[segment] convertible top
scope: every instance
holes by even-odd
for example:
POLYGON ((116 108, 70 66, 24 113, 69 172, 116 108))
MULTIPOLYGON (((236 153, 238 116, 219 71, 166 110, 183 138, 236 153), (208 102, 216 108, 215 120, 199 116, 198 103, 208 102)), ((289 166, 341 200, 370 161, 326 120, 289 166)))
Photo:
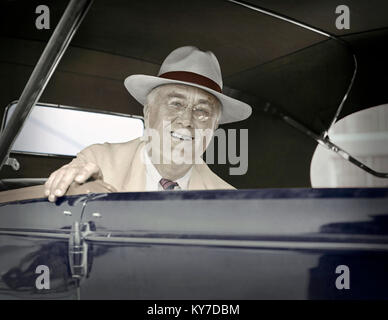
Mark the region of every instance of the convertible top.
MULTIPOLYGON (((382 0, 365 1, 361 0, 345 1, 341 3, 349 6, 351 14, 351 26, 349 30, 338 30, 335 26, 337 2, 333 0, 316 2, 306 0, 290 1, 245 1, 260 7, 281 14, 338 37, 345 45, 323 35, 229 1, 155 1, 95 0, 43 94, 40 100, 44 102, 83 107, 140 115, 143 109, 125 90, 123 81, 127 75, 139 73, 155 74, 165 56, 174 48, 184 45, 193 45, 213 51, 220 61, 224 77, 224 92, 253 104, 254 113, 248 120, 225 127, 230 128, 249 128, 249 146, 259 146, 249 148, 249 173, 243 176, 228 176, 228 165, 211 167, 216 173, 238 188, 283 187, 310 187, 310 162, 317 143, 263 110, 263 103, 269 101, 318 134, 327 130, 349 85, 354 69, 352 51, 357 55, 358 69, 354 84, 339 116, 341 118, 356 111, 387 102, 388 63, 386 58, 388 33, 387 2, 382 0)), ((5 2, 1 4, 1 10, 8 13, 1 21, 1 40, 6 50, 2 50, 0 59, 2 92, 0 102, 3 107, 19 97, 35 64, 67 4, 65 0, 46 2, 50 9, 52 29, 48 30, 37 30, 30 16, 40 2, 36 1, 23 2, 23 10, 19 10, 20 1, 5 2), (20 22, 15 27, 13 21, 20 22)), ((42 178, 49 173, 40 169, 42 178)))

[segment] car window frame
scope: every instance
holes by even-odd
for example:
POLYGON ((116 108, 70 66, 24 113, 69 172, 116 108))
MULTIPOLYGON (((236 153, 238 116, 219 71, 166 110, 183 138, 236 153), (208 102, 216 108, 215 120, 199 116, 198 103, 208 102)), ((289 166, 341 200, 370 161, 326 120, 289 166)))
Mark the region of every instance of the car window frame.
MULTIPOLYGON (((72 110, 102 114, 117 116, 121 116, 123 117, 137 119, 142 121, 144 127, 145 122, 143 116, 114 112, 110 111, 91 108, 87 108, 75 106, 72 106, 57 104, 42 102, 37 102, 36 105, 46 107, 50 107, 62 109, 72 110)), ((11 147, 10 153, 14 154, 31 155, 39 156, 56 157, 63 157, 71 159, 75 157, 75 156, 59 154, 49 153, 33 152, 12 150, 11 147)), ((6 121, 8 114, 9 110, 12 105, 16 104, 19 100, 14 100, 5 107, 2 119, 0 130, 0 134, 2 134, 5 128, 6 121)), ((19 135, 15 135, 14 142, 15 142, 18 136, 19 135)), ((28 120, 28 116, 26 120, 28 120)))

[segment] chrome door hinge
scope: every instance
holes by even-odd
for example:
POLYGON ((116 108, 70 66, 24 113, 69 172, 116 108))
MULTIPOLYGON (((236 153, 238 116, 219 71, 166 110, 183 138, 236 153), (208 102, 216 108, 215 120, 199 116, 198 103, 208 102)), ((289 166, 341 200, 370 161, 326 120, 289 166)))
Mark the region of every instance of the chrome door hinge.
POLYGON ((87 276, 88 268, 88 245, 85 239, 86 235, 90 233, 90 228, 88 223, 81 224, 77 221, 75 221, 72 227, 69 242, 69 249, 68 247, 69 255, 69 264, 71 272, 73 278, 81 279, 87 276))
POLYGON ((11 166, 14 171, 18 171, 20 168, 20 164, 16 158, 14 158, 8 157, 5 162, 4 164, 7 165, 11 166))

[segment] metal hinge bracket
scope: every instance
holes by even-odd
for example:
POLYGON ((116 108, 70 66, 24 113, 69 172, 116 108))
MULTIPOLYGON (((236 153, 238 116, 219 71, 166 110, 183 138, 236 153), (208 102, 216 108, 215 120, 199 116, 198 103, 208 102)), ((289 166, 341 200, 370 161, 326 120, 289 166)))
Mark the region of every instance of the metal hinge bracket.
POLYGON ((85 239, 86 235, 90 233, 90 228, 88 223, 81 224, 77 221, 75 221, 72 227, 71 233, 70 235, 68 253, 69 251, 69 264, 71 272, 73 278, 81 279, 87 276, 88 268, 88 245, 85 239))
POLYGON ((11 166, 14 171, 18 171, 20 168, 20 164, 16 158, 14 158, 8 157, 4 164, 7 165, 11 166))

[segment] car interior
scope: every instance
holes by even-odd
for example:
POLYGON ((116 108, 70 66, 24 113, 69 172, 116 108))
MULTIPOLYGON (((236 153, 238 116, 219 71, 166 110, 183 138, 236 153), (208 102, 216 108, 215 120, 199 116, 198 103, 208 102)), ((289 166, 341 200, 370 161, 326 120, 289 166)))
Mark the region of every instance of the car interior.
MULTIPOLYGON (((238 189, 271 188, 311 188, 310 164, 318 142, 283 120, 285 115, 319 136, 326 132, 334 119, 354 74, 353 54, 357 56, 357 75, 337 120, 357 111, 388 102, 388 92, 385 87, 388 79, 386 54, 388 29, 384 11, 371 8, 363 11, 363 22, 353 19, 351 30, 338 30, 327 18, 335 1, 326 1, 315 5, 321 7, 308 15, 309 0, 303 1, 289 13, 287 3, 262 0, 253 1, 256 6, 287 15, 319 30, 323 30, 322 34, 227 1, 196 1, 184 2, 175 0, 167 2, 148 0, 138 2, 98 0, 94 3, 78 30, 39 100, 41 102, 138 116, 142 116, 142 106, 129 95, 122 83, 127 75, 139 73, 155 75, 167 52, 182 45, 194 45, 200 48, 212 50, 219 58, 224 78, 224 93, 252 104, 253 115, 245 121, 223 126, 226 129, 249 129, 249 167, 245 175, 228 175, 231 163, 209 165, 215 173, 238 189), (325 31, 334 37, 324 36, 325 31), (322 12, 320 17, 313 12, 322 12), (172 19, 164 19, 167 14, 172 19)), ((38 1, 28 1, 26 10, 20 11, 13 1, 1 3, 1 10, 10 13, 1 20, 1 41, 7 49, 0 52, 0 81, 2 92, 0 99, 4 117, 7 106, 18 99, 53 30, 38 30, 29 26, 28 12, 34 9, 38 1), (21 21, 16 26, 8 27, 14 20, 21 21)), ((4 190, 40 184, 55 170, 71 160, 71 156, 11 152, 9 159, 16 159, 20 166, 17 171, 12 165, 4 165, 0 173, 0 189, 4 190)), ((67 4, 66 0, 60 0, 50 7, 52 26, 58 22, 67 4)), ((365 2, 357 1, 357 6, 363 8, 365 2)))

